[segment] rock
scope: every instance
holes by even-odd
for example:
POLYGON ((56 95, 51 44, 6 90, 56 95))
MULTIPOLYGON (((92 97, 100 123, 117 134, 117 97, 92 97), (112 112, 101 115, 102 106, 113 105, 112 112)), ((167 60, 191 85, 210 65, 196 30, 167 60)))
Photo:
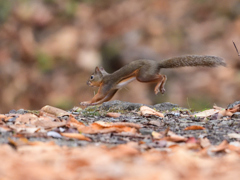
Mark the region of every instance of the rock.
MULTIPOLYGON (((145 104, 135 103, 125 102, 117 100, 115 100, 113 101, 105 102, 101 105, 99 109, 101 110, 110 111, 108 110, 115 111, 139 111, 140 107, 144 105, 145 104)), ((147 105, 147 106, 152 108, 154 106, 147 105)))
POLYGON ((167 102, 163 103, 162 103, 154 105, 153 107, 159 111, 163 111, 170 110, 174 108, 179 107, 177 104, 174 104, 167 102))
POLYGON ((237 118, 240 119, 240 112, 235 112, 232 116, 233 118, 237 118))
POLYGON ((236 101, 233 103, 228 105, 227 109, 233 108, 235 106, 239 104, 240 104, 240 101, 236 101))
POLYGON ((25 110, 24 109, 20 109, 15 112, 18 114, 24 114, 25 112, 25 110))

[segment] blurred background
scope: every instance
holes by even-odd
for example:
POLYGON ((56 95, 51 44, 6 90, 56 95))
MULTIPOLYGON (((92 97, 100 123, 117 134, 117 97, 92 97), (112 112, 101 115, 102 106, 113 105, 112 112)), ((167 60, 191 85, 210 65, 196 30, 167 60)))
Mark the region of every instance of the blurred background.
POLYGON ((134 60, 144 58, 158 60, 187 54, 208 55, 216 55, 224 58, 229 67, 209 68, 197 68, 193 67, 162 70, 162 74, 166 74, 168 78, 166 85, 166 93, 162 95, 154 95, 154 85, 134 82, 118 92, 113 98, 119 100, 139 103, 154 104, 166 101, 197 110, 211 107, 215 103, 220 106, 224 107, 240 98, 240 59, 232 43, 234 40, 240 51, 240 0, 234 0, 181 0, 106 0, 102 1, 94 0, 23 0, 19 1, 13 0, 0 0, 0 113, 5 113, 12 109, 38 109, 47 104, 65 109, 69 109, 83 101, 90 100, 98 89, 86 86, 87 80, 97 65, 102 65, 109 73, 134 60))

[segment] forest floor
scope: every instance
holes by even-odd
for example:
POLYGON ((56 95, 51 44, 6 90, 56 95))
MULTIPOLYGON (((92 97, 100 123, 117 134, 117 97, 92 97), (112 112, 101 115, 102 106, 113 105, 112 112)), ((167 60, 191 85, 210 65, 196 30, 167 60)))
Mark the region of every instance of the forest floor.
POLYGON ((40 111, 18 110, 12 110, 7 114, 0 114, 0 156, 3 163, 0 164, 0 179, 81 179, 178 179, 227 179, 239 177, 240 159, 240 106, 238 101, 226 108, 215 107, 201 112, 194 112, 170 103, 157 104, 153 106, 117 101, 111 101, 99 106, 91 106, 84 109, 76 107, 69 111, 65 111, 51 106, 44 106, 40 111))

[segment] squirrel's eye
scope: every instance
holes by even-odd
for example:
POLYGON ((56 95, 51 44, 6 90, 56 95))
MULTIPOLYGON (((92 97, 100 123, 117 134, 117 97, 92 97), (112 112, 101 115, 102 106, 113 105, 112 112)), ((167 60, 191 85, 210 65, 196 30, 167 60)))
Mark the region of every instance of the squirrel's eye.
POLYGON ((94 77, 92 74, 90 78, 92 80, 94 77))

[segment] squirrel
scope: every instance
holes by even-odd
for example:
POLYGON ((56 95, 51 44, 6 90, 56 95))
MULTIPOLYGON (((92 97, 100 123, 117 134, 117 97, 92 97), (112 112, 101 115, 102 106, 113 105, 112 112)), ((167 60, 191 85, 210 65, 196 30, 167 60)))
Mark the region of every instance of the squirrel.
POLYGON ((87 85, 94 87, 99 87, 97 94, 93 97, 91 101, 80 102, 80 105, 87 106, 93 105, 97 105, 110 100, 118 90, 132 81, 136 79, 140 82, 153 82, 157 83, 154 90, 155 94, 161 93, 164 94, 165 90, 164 86, 168 76, 160 74, 161 68, 175 68, 189 66, 202 66, 211 67, 222 66, 226 66, 226 64, 222 58, 216 56, 196 55, 188 55, 186 56, 181 56, 163 60, 159 62, 152 60, 137 60, 133 61, 114 72, 110 74, 105 71, 103 67, 96 67, 95 72, 91 75, 89 80, 87 81, 87 85))

